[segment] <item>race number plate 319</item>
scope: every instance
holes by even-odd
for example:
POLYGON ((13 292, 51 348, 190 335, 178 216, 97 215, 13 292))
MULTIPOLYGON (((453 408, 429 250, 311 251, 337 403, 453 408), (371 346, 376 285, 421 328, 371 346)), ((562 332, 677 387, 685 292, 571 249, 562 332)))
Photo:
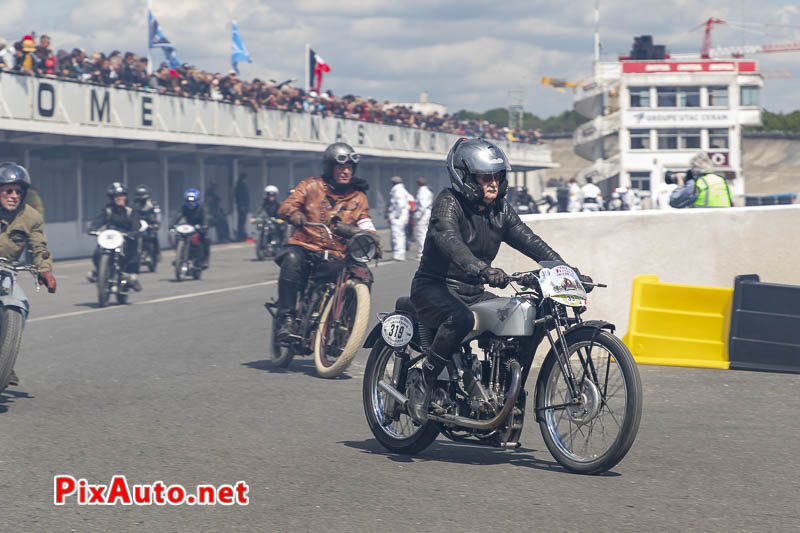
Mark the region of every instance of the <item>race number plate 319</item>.
POLYGON ((406 316, 402 314, 393 314, 384 319, 382 325, 382 334, 383 338, 388 345, 395 348, 401 347, 407 345, 411 340, 413 336, 413 325, 411 320, 406 316))

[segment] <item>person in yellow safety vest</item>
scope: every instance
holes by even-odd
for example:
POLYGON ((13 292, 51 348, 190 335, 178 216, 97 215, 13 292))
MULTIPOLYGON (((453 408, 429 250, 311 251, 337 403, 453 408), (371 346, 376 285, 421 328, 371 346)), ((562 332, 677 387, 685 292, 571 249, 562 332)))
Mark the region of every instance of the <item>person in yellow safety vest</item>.
POLYGON ((674 190, 670 197, 670 206, 675 208, 692 207, 729 207, 733 205, 729 187, 725 178, 714 173, 713 163, 705 153, 700 152, 690 161, 690 169, 685 178, 677 177, 680 186, 674 190))

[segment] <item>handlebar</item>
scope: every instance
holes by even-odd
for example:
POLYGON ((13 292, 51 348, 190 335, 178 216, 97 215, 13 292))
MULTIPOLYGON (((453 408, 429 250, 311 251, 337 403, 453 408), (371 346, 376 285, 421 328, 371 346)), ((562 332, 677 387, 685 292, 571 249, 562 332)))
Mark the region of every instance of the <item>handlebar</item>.
MULTIPOLYGON (((517 272, 512 274, 508 276, 509 282, 521 282, 525 279, 532 275, 534 279, 538 280, 538 275, 541 269, 538 269, 527 272, 517 272)), ((588 282, 582 282, 583 286, 588 286, 602 288, 608 288, 607 284, 602 283, 588 282)))
POLYGON ((325 229, 326 232, 329 238, 332 240, 334 239, 333 235, 330 229, 327 225, 320 223, 311 223, 309 222, 305 224, 305 226, 314 227, 319 227, 325 229))

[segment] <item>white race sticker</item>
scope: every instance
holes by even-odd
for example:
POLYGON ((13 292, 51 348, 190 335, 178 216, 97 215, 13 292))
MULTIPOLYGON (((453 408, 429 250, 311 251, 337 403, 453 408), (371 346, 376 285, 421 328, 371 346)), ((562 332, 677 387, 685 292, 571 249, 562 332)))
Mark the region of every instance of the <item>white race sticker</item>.
POLYGON ((396 348, 407 345, 411 340, 413 336, 413 326, 412 322, 406 315, 400 314, 392 314, 384 319, 382 325, 382 334, 383 338, 388 345, 396 348))

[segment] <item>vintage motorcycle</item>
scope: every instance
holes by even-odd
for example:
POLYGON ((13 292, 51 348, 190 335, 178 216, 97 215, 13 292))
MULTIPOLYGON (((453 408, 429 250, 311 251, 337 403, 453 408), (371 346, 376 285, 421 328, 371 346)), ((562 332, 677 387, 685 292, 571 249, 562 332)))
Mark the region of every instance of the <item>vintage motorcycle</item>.
POLYGON ((511 282, 527 282, 535 286, 516 288, 514 296, 486 300, 470 306, 476 318, 475 326, 449 364, 439 376, 431 395, 431 411, 426 422, 420 425, 410 417, 406 392, 426 349, 430 347, 434 333, 417 320, 413 304, 408 297, 398 299, 395 312, 379 314, 380 323, 370 332, 364 347, 371 348, 363 382, 363 402, 368 423, 377 440, 389 451, 411 455, 428 447, 440 433, 452 440, 508 448, 518 448, 526 411, 526 383, 538 344, 546 337, 551 347, 539 369, 534 396, 534 414, 549 452, 565 468, 575 473, 596 474, 609 470, 625 456, 635 440, 642 412, 642 387, 638 369, 628 348, 613 334, 614 326, 607 322, 580 318, 587 305, 586 291, 574 271, 562 263, 541 262, 542 270, 510 275, 511 282), (472 353, 471 342, 476 341, 481 354, 472 353))
MULTIPOLYGON (((38 269, 32 265, 19 265, 5 258, 0 258, 0 393, 7 387, 11 373, 14 368, 21 343, 24 323, 24 317, 27 312, 25 304, 16 296, 14 288, 18 282, 17 277, 18 272, 30 272, 36 281, 39 273, 38 269)), ((40 285, 36 284, 37 293, 40 285)))
POLYGON ((122 265, 124 254, 124 242, 127 237, 125 233, 113 228, 109 228, 99 231, 92 231, 88 233, 97 237, 99 256, 96 282, 98 293, 98 307, 105 307, 112 293, 116 296, 117 303, 122 304, 127 302, 128 294, 131 288, 125 275, 122 270, 122 265))
POLYGON ((140 265, 147 267, 150 272, 155 272, 160 258, 160 251, 158 245, 157 225, 150 224, 144 220, 140 220, 140 233, 141 237, 140 246, 140 265))
POLYGON ((201 262, 204 255, 204 249, 196 226, 189 224, 179 224, 170 230, 177 238, 174 263, 176 281, 180 281, 190 276, 197 280, 201 279, 202 267, 201 262))
POLYGON ((249 220, 256 225, 256 236, 255 240, 256 256, 259 262, 269 257, 273 257, 284 242, 286 229, 285 222, 281 219, 273 217, 254 217, 249 220))
MULTIPOLYGON (((336 225, 334 231, 340 237, 349 239, 346 246, 344 259, 331 257, 314 264, 307 283, 298 296, 294 329, 297 333, 297 340, 289 343, 279 343, 275 337, 277 329, 275 322, 278 303, 275 299, 264 304, 273 319, 273 331, 269 334, 273 362, 279 367, 287 367, 295 355, 313 354, 317 374, 325 379, 340 376, 353 360, 364 338, 369 320, 370 302, 370 288, 374 278, 367 264, 377 255, 378 247, 376 239, 371 233, 361 231, 347 232, 336 225)), ((335 237, 326 224, 309 223, 305 225, 324 228, 332 241, 335 237)))

